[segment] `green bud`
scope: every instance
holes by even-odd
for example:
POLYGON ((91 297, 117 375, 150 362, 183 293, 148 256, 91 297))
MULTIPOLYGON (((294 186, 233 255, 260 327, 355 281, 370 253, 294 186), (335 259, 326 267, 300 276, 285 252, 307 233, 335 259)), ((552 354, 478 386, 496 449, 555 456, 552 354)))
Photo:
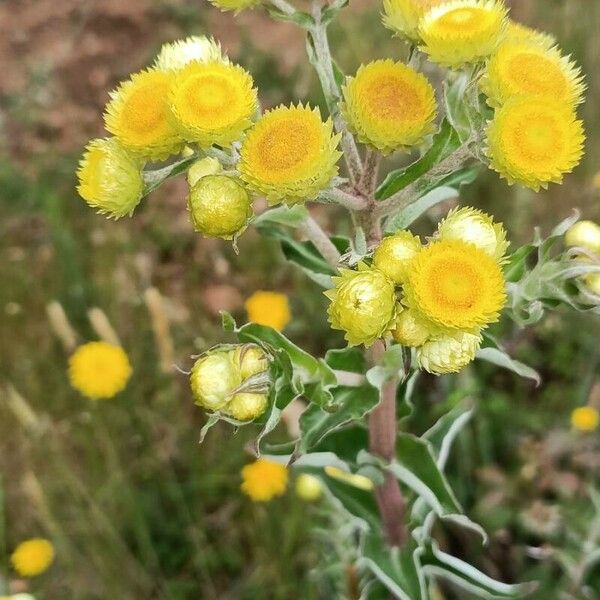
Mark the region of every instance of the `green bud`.
POLYGON ((393 235, 385 238, 376 249, 373 258, 373 266, 381 271, 397 284, 401 284, 406 281, 411 261, 421 249, 421 243, 418 236, 413 236, 409 231, 401 231, 393 235))
POLYGON ((256 418, 264 413, 268 403, 268 398, 266 394, 240 392, 235 394, 225 409, 231 416, 240 421, 248 421, 256 418))
POLYGON ((569 229, 565 235, 565 241, 568 247, 581 247, 595 253, 600 255, 600 226, 592 221, 584 220, 576 223, 569 229))
POLYGON ((267 371, 269 365, 267 357, 265 353, 260 347, 253 345, 247 345, 241 347, 236 350, 236 356, 237 364, 239 364, 242 380, 246 380, 254 375, 267 371))
POLYGON ((221 409, 229 402, 231 394, 241 383, 241 378, 238 367, 234 359, 234 351, 216 351, 197 360, 192 369, 190 377, 190 383, 196 404, 213 411, 221 409))
POLYGON ((404 308, 398 315, 395 322, 395 327, 392 332, 393 337, 396 342, 404 346, 411 347, 416 347, 421 346, 429 339, 431 332, 422 321, 417 317, 412 309, 404 308))
POLYGON ((482 340, 482 335, 464 332, 458 332, 449 335, 437 337, 428 341, 417 350, 417 356, 420 366, 427 371, 436 375, 458 372, 473 360, 482 340))
POLYGON ((205 176, 218 174, 222 171, 222 167, 220 163, 216 158, 207 157, 198 160, 192 164, 187 173, 187 180, 190 188, 193 188, 198 181, 205 176))

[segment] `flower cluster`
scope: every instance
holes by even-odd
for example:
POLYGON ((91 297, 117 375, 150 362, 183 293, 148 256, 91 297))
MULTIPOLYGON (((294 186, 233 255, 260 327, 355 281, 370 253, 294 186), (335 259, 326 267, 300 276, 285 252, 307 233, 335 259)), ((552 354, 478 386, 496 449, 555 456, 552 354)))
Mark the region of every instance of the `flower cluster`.
POLYGON ((350 345, 369 344, 390 333, 396 342, 405 346, 417 348, 418 363, 427 371, 438 374, 458 371, 472 360, 481 342, 481 331, 488 325, 496 321, 506 301, 505 285, 502 264, 508 243, 502 226, 480 211, 468 207, 451 211, 439 225, 436 236, 425 245, 408 231, 401 231, 384 239, 374 252, 371 267, 362 262, 356 270, 342 270, 340 277, 334 278, 335 288, 326 292, 331 301, 328 311, 331 327, 344 331, 350 345))
POLYGON ((263 414, 268 404, 268 358, 262 349, 255 345, 249 344, 226 349, 219 349, 209 352, 196 360, 190 375, 190 386, 197 404, 213 412, 218 411, 239 421, 249 421, 263 414))

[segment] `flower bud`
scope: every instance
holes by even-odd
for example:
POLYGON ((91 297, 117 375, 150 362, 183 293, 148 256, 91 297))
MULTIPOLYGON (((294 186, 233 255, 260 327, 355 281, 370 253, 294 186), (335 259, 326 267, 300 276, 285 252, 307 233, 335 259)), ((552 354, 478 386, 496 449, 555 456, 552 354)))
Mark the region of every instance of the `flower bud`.
POLYGON ((354 487, 367 491, 371 491, 375 488, 372 480, 362 475, 349 473, 339 468, 331 466, 327 466, 323 469, 327 475, 332 478, 343 482, 354 487))
POLYGON ((250 196, 244 187, 235 179, 222 175, 208 175, 200 179, 191 190, 188 201, 188 206, 193 226, 198 231, 209 237, 219 237, 225 239, 231 239, 242 232, 246 227, 252 212, 250 196))
POLYGON ((317 500, 322 496, 323 490, 323 486, 319 478, 306 473, 301 473, 296 480, 295 489, 297 496, 301 499, 308 502, 313 502, 317 500))
POLYGON ((206 176, 218 174, 222 171, 222 167, 220 163, 217 159, 211 157, 207 157, 198 160, 192 164, 187 173, 187 180, 190 188, 193 188, 200 179, 206 176))
POLYGON ((241 346, 236 351, 236 363, 239 364, 241 376, 242 380, 246 380, 254 375, 265 372, 268 368, 269 365, 267 357, 265 353, 260 347, 253 345, 241 346))
POLYGON ((600 273, 591 273, 586 275, 584 279, 586 285, 589 290, 595 295, 600 296, 600 273))
POLYGON ((430 331, 421 320, 417 318, 413 310, 409 309, 404 309, 398 315, 395 322, 395 328, 392 332, 392 336, 396 342, 404 346, 411 347, 415 347, 422 346, 429 338, 431 334, 430 331))
POLYGON ((240 421, 248 421, 256 418, 264 413, 268 403, 268 398, 266 394, 240 392, 235 394, 225 409, 231 416, 240 421))
POLYGON ((220 61, 227 62, 227 58, 224 58, 219 43, 212 38, 208 38, 205 36, 191 36, 185 39, 163 44, 157 57, 154 64, 156 68, 161 70, 180 69, 192 61, 199 61, 203 62, 216 61, 220 61))
POLYGON ((418 349, 417 356, 420 366, 427 371, 437 375, 458 372, 473 360, 482 340, 481 335, 464 332, 458 332, 450 335, 438 337, 428 341, 418 349))
POLYGON ((369 346, 378 338, 382 337, 392 327, 396 314, 396 300, 394 283, 383 273, 375 269, 371 269, 362 263, 357 271, 344 269, 340 270, 341 276, 333 278, 335 286, 333 290, 328 290, 325 294, 331 301, 328 311, 329 319, 332 328, 345 331, 345 338, 352 346, 362 344, 369 346))
POLYGON ((105 139, 94 139, 87 146, 79 165, 77 174, 79 181, 77 189, 82 198, 92 207, 98 209, 99 213, 106 214, 110 217, 118 218, 132 214, 142 197, 144 185, 141 170, 142 163, 132 157, 119 143, 114 137, 105 139))
POLYGON ((591 406, 581 406, 572 411, 571 416, 571 424, 573 428, 583 432, 592 432, 597 428, 600 422, 600 417, 597 409, 591 406))
POLYGON ((508 246, 506 238, 506 233, 502 224, 493 222, 492 218, 482 211, 468 207, 452 210, 438 226, 438 233, 441 240, 460 240, 474 245, 499 261, 503 258, 508 246))
POLYGON ((241 383, 241 377, 237 366, 234 361, 234 351, 216 351, 197 360, 192 369, 190 379, 190 383, 196 404, 213 411, 223 408, 228 402, 232 393, 241 383))
POLYGON ((421 249, 421 243, 418 236, 413 236, 409 231, 401 231, 393 235, 385 238, 376 249, 373 258, 373 266, 384 273, 396 284, 401 284, 407 279, 409 266, 412 260, 421 249))
POLYGON ((565 233, 565 244, 570 247, 578 246, 600 255, 600 226, 592 221, 584 220, 576 223, 565 233))

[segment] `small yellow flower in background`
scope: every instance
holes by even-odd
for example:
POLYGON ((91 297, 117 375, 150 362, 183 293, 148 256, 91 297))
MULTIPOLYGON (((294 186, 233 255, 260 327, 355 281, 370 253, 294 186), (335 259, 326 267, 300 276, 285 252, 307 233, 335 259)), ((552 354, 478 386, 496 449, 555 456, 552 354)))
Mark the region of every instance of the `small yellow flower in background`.
POLYGON ((77 391, 92 399, 109 399, 113 397, 124 389, 132 373, 132 369, 127 355, 122 348, 102 341, 88 342, 78 347, 69 360, 69 376, 71 384, 77 391))
POLYGON ((89 142, 80 162, 77 174, 79 182, 77 189, 82 198, 92 207, 97 209, 99 213, 106 214, 110 217, 117 218, 132 214, 142 197, 144 185, 141 171, 142 163, 130 155, 124 150, 115 138, 108 139, 95 139, 89 142))
POLYGON ((242 479, 241 490, 255 502, 267 502, 276 497, 284 494, 287 486, 288 478, 288 470, 284 465, 260 458, 254 462, 243 467, 241 471, 242 479))
POLYGON ((280 106, 266 112, 248 132, 242 144, 238 166, 241 176, 253 191, 265 195, 270 204, 276 204, 283 201, 292 204, 315 198, 319 192, 326 188, 338 171, 336 164, 342 154, 337 149, 340 136, 333 133, 333 126, 330 119, 323 123, 318 109, 312 109, 308 106, 293 106, 288 107, 280 106))
POLYGON ((375 488, 372 480, 362 475, 349 473, 339 468, 331 466, 327 466, 323 469, 327 475, 332 478, 362 490, 367 491, 371 491, 375 488))
POLYGON ((447 335, 439 336, 429 340, 417 349, 417 359, 420 366, 428 372, 438 375, 458 372, 473 360, 482 340, 480 333, 472 333, 461 331, 447 335))
POLYGON ((565 242, 568 247, 581 247, 600 255, 600 225, 590 220, 582 220, 574 224, 565 234, 565 242))
POLYGON ((349 77, 343 89, 344 103, 342 109, 350 127, 357 135, 360 142, 373 146, 385 154, 420 143, 426 135, 432 132, 436 113, 435 92, 426 77, 404 64, 388 59, 375 61, 360 67, 354 77, 349 77))
POLYGON ((321 498, 323 493, 323 486, 320 479, 318 477, 305 473, 301 473, 296 480, 295 487, 296 495, 301 499, 308 502, 313 502, 321 498))
POLYGON ((427 10, 448 0, 384 0, 384 6, 383 21, 384 25, 396 33, 415 41, 419 39, 418 26, 420 20, 427 10))
POLYGON ((184 144, 175 127, 170 116, 167 99, 174 72, 149 69, 132 75, 129 80, 123 82, 110 95, 111 99, 107 105, 104 117, 106 129, 115 136, 126 149, 144 158, 151 160, 162 160, 181 151, 184 144))
POLYGON ((228 62, 228 58, 224 57, 219 43, 212 38, 204 36, 191 36, 185 39, 163 44, 153 66, 158 69, 163 70, 180 69, 193 60, 205 62, 216 61, 228 62))
POLYGON ((224 12, 229 11, 234 11, 236 14, 243 10, 247 9, 251 9, 261 4, 262 0, 209 0, 212 5, 224 12))
POLYGON ((572 411, 570 419, 573 428, 583 432, 591 432, 597 429, 600 422, 600 416, 598 411, 596 408, 589 406, 577 407, 572 411))
POLYGON ((484 60, 493 52, 505 36, 508 23, 507 18, 507 10, 502 1, 496 0, 454 0, 434 7, 424 15, 419 25, 419 33, 424 44, 422 48, 432 61, 451 68, 458 68, 466 64, 484 60))
POLYGON ((176 73, 169 94, 169 106, 180 134, 186 141, 196 142, 205 148, 212 145, 229 146, 240 138, 242 134, 252 123, 251 119, 257 110, 257 92, 253 85, 253 78, 241 66, 217 61, 208 62, 192 61, 176 73))
POLYGON ((550 48, 556 45, 557 41, 555 37, 548 33, 539 31, 509 19, 509 23, 506 32, 505 42, 533 42, 546 48, 550 48))
POLYGON ((422 248, 421 242, 418 236, 414 236, 408 231, 401 231, 393 235, 384 238, 375 251, 373 257, 373 266, 385 274, 396 284, 401 284, 407 279, 410 265, 412 260, 422 248))
POLYGON ((392 335, 395 341, 400 344, 407 347, 418 347, 423 345, 431 336, 431 331, 412 309, 402 309, 399 313, 394 324, 392 335))
POLYGON ((257 324, 271 327, 281 332, 291 320, 291 315, 288 297, 282 293, 261 290, 253 293, 245 302, 245 307, 248 316, 248 320, 257 324))
POLYGON ((54 548, 51 542, 45 539, 39 538, 35 538, 23 542, 17 546, 10 558, 13 567, 18 574, 23 577, 34 577, 41 574, 46 571, 54 560, 55 553, 54 548))
POLYGON ((490 160, 490 167, 497 172, 511 184, 519 183, 536 191, 547 187, 549 183, 561 183, 564 174, 572 171, 579 163, 583 154, 583 145, 585 137, 582 122, 578 120, 572 108, 559 103, 534 98, 513 98, 497 110, 487 129, 487 153, 490 160))

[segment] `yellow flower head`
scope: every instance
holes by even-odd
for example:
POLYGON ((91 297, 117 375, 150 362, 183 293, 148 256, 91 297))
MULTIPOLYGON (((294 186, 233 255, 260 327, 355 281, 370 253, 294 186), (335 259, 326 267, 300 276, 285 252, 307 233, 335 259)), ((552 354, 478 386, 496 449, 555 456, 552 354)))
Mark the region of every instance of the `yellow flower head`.
POLYGON ((562 104, 546 100, 525 98, 515 98, 506 102, 495 114, 487 129, 487 153, 490 160, 490 167, 497 172, 511 184, 517 182, 536 191, 552 182, 561 183, 565 173, 571 172, 580 161, 583 154, 583 145, 585 137, 582 123, 571 108, 562 104))
POLYGON ((262 117, 248 132, 242 144, 238 167, 242 177, 253 190, 266 196, 271 205, 283 201, 290 204, 312 199, 321 191, 326 188, 338 171, 336 164, 342 154, 337 149, 340 136, 334 135, 331 120, 323 122, 318 109, 312 109, 308 106, 297 105, 288 107, 280 106, 266 112, 262 117))
POLYGON ((479 62, 491 54, 502 40, 506 32, 507 22, 507 10, 501 0, 454 0, 434 7, 425 14, 419 25, 420 36, 423 41, 423 51, 427 53, 432 61, 448 67, 458 68, 467 63, 479 62))
POLYGON ((474 333, 459 331, 451 334, 434 338, 428 341, 417 350, 417 359, 420 366, 430 373, 438 375, 458 372, 473 360, 482 340, 480 333, 474 333))
POLYGON ((241 66, 215 61, 208 62, 192 61, 176 73, 169 94, 169 106, 180 134, 186 141, 195 142, 206 148, 212 145, 228 146, 240 138, 242 134, 252 123, 251 119, 257 110, 257 93, 253 85, 253 78, 241 66))
POLYGON ((215 351, 201 357, 197 360, 192 368, 190 376, 190 385, 196 404, 212 411, 223 409, 232 399, 232 393, 242 382, 241 374, 234 350, 228 351, 215 351))
POLYGON ((360 67, 355 76, 348 79, 343 89, 344 103, 342 109, 350 127, 354 130, 361 142, 373 146, 386 155, 395 150, 420 143, 426 135, 433 131, 433 124, 436 114, 436 104, 434 90, 426 77, 404 64, 387 59, 375 61, 360 67))
POLYGON ((130 79, 124 82, 110 94, 111 99, 107 105, 104 117, 106 129, 117 138, 126 149, 141 157, 151 160, 162 160, 173 154, 180 152, 183 146, 183 142, 170 119, 167 97, 173 76, 171 72, 150 69, 132 75, 130 79))
POLYGON ((583 432, 591 432, 597 429, 600 422, 600 417, 597 409, 591 406, 581 406, 572 411, 571 416, 571 424, 573 428, 583 432))
POLYGON ((587 220, 583 220, 574 224, 565 234, 565 242, 568 247, 582 247, 600 256, 600 225, 592 221, 587 220))
POLYGON ((397 284, 401 284, 406 280, 412 259, 414 258, 421 249, 422 245, 418 236, 414 236, 408 231, 401 231, 391 236, 385 237, 376 249, 373 256, 373 266, 377 269, 381 271, 397 284))
POLYGON ((94 139, 87 146, 79 165, 77 175, 79 182, 77 189, 83 199, 100 213, 105 214, 116 219, 131 214, 142 198, 144 184, 141 171, 143 165, 123 149, 115 138, 107 139, 94 139))
POLYGON ((284 465, 261 458, 250 464, 243 467, 241 472, 243 481, 241 485, 241 490, 255 502, 267 502, 277 496, 283 495, 286 489, 288 480, 288 470, 284 465))
POLYGON ((546 48, 543 44, 527 41, 505 41, 491 57, 487 65, 485 74, 481 81, 481 88, 488 97, 488 103, 492 106, 500 106, 510 98, 518 96, 543 98, 556 101, 568 106, 575 106, 582 101, 585 87, 580 70, 568 57, 562 56, 558 48, 546 48))
POLYGON ((234 11, 236 14, 246 9, 252 9, 257 6, 261 4, 262 0, 209 0, 214 6, 224 12, 229 11, 234 11))
POLYGON ((508 28, 507 26, 505 41, 510 42, 533 42, 546 48, 550 48, 556 45, 557 41, 552 35, 545 32, 541 32, 509 19, 508 28))
POLYGON ((285 294, 271 291, 264 291, 260 290, 255 292, 246 300, 245 305, 249 321, 270 327, 279 331, 283 330, 291 320, 291 314, 288 297, 285 294))
POLYGON ((438 228, 439 239, 446 240, 460 240, 473 244, 497 260, 502 261, 509 244, 506 238, 506 231, 501 223, 494 223, 493 218, 481 211, 470 207, 454 209, 448 213, 447 217, 439 223, 438 228))
POLYGON ((92 399, 109 399, 113 397, 124 389, 132 373, 132 369, 127 355, 122 348, 103 341, 88 342, 80 346, 69 359, 69 377, 72 386, 82 394, 92 399))
POLYGON ((153 66, 157 69, 162 70, 180 69, 192 61, 197 61, 206 62, 215 61, 228 62, 227 58, 223 56, 220 44, 213 39, 205 36, 191 36, 183 40, 163 44, 153 66))
POLYGON ((419 318, 418 313, 410 309, 405 309, 400 311, 396 319, 392 333, 394 340, 401 345, 408 347, 418 347, 423 345, 430 337, 432 333, 423 320, 419 318))
POLYGON ((12 554, 10 558, 13 567, 18 574, 23 577, 34 577, 45 572, 54 560, 55 552, 52 543, 46 539, 34 538, 21 543, 12 554))
POLYGON ((351 346, 362 344, 369 347, 377 339, 381 337, 392 328, 396 315, 397 308, 394 282, 379 270, 370 268, 360 263, 358 271, 340 269, 341 276, 333 278, 335 288, 324 292, 331 301, 328 310, 329 320, 331 327, 345 332, 345 338, 351 346))
POLYGON ((323 493, 323 486, 320 479, 318 477, 305 473, 301 473, 296 480, 295 489, 297 496, 301 499, 307 502, 313 502, 319 500, 323 493))
POLYGON ((234 395, 226 407, 226 412, 239 421, 249 421, 256 418, 264 413, 268 403, 268 398, 266 394, 241 392, 234 395))
POLYGON ((481 327, 498 320, 500 311, 506 303, 505 284, 503 274, 497 261, 482 250, 472 244, 457 240, 440 240, 430 244, 419 253, 412 263, 408 279, 404 287, 406 305, 417 313, 432 325, 444 331, 459 330, 470 330, 481 327))
POLYGON ((418 25, 420 20, 427 10, 448 0, 384 0, 384 6, 383 21, 384 25, 399 35, 405 36, 412 40, 419 40, 418 25))

